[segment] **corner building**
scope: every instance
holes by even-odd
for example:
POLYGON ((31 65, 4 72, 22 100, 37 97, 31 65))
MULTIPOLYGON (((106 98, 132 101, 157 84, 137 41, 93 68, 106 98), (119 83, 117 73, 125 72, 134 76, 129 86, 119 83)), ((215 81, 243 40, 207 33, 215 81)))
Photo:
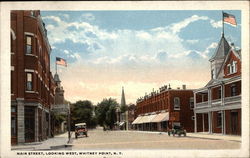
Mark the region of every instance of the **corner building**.
POLYGON ((47 139, 51 134, 50 108, 54 103, 55 83, 51 72, 50 71, 50 56, 51 48, 47 38, 47 32, 40 15, 40 11, 11 11, 11 30, 10 34, 11 38, 11 143, 16 144, 28 142, 41 141, 47 139))
POLYGON ((223 34, 221 39, 212 58, 209 60, 211 64, 211 78, 205 87, 198 89, 194 91, 195 105, 194 111, 195 117, 195 132, 202 132, 217 133, 235 135, 241 135, 241 50, 236 50, 233 44, 229 45, 223 34))
POLYGON ((169 87, 165 86, 161 87, 159 91, 155 92, 151 92, 151 94, 140 98, 137 101, 136 110, 136 114, 137 118, 132 123, 135 129, 139 130, 154 131, 166 131, 176 125, 184 127, 188 132, 194 132, 194 122, 193 109, 194 105, 193 90, 187 89, 184 84, 182 89, 171 89, 169 84, 169 87))

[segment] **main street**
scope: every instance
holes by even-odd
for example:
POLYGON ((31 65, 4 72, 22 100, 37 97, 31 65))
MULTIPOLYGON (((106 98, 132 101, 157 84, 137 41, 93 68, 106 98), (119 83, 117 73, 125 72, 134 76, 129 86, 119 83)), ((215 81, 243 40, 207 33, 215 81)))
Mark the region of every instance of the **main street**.
POLYGON ((88 137, 82 137, 77 139, 73 138, 74 134, 72 134, 72 150, 98 149, 235 149, 240 148, 241 143, 237 141, 222 140, 216 139, 207 139, 197 138, 186 136, 188 137, 169 136, 165 133, 160 133, 136 131, 104 131, 100 128, 88 131, 88 137))

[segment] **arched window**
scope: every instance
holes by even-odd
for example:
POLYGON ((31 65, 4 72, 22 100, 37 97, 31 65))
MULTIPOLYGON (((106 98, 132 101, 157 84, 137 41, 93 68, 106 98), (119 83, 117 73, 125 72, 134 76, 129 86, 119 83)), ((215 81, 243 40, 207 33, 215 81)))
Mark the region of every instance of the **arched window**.
POLYGON ((180 110, 180 98, 179 97, 175 97, 174 100, 174 110, 180 110))

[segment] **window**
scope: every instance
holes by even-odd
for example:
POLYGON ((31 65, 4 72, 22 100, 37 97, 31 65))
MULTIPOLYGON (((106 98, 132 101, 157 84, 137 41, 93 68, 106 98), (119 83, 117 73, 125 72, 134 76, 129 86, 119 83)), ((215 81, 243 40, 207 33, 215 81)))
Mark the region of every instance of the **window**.
POLYGON ((217 114, 217 128, 221 128, 222 124, 222 114, 223 113, 219 112, 217 114))
POLYGON ((227 69, 228 74, 232 74, 237 72, 237 61, 232 61, 231 64, 226 65, 228 66, 227 69))
POLYGON ((219 87, 218 92, 218 99, 221 99, 221 87, 219 87))
POLYGON ((32 54, 32 37, 30 36, 26 36, 26 54, 32 54))
POLYGON ((232 73, 236 73, 237 71, 237 63, 238 62, 234 61, 232 63, 232 73))
POLYGON ((227 73, 230 74, 231 72, 231 65, 229 63, 227 66, 227 73))
POLYGON ((32 77, 33 79, 32 73, 27 73, 26 76, 26 90, 31 91, 33 90, 33 87, 32 84, 33 86, 32 79, 33 81, 32 77))
POLYGON ((174 110, 180 110, 180 98, 179 97, 175 97, 174 100, 174 110))
POLYGON ((212 79, 215 79, 215 71, 216 70, 212 69, 211 74, 212 79))
POLYGON ((11 109, 11 136, 14 136, 14 138, 17 134, 17 123, 16 114, 17 110, 16 112, 16 107, 12 106, 11 109))
POLYGON ((236 96, 237 94, 236 95, 237 91, 237 88, 235 84, 232 84, 231 87, 231 96, 236 96))
POLYGON ((194 107, 194 98, 192 96, 190 99, 190 103, 189 101, 190 105, 190 109, 193 109, 194 107))

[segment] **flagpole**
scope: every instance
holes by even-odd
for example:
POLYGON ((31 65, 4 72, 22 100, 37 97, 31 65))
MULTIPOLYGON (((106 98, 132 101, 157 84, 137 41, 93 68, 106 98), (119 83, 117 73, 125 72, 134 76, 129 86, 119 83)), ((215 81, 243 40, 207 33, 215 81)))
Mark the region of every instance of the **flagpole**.
POLYGON ((224 37, 224 15, 223 14, 224 12, 222 10, 222 37, 224 37))
POLYGON ((55 61, 56 69, 56 75, 57 73, 57 63, 55 61))

